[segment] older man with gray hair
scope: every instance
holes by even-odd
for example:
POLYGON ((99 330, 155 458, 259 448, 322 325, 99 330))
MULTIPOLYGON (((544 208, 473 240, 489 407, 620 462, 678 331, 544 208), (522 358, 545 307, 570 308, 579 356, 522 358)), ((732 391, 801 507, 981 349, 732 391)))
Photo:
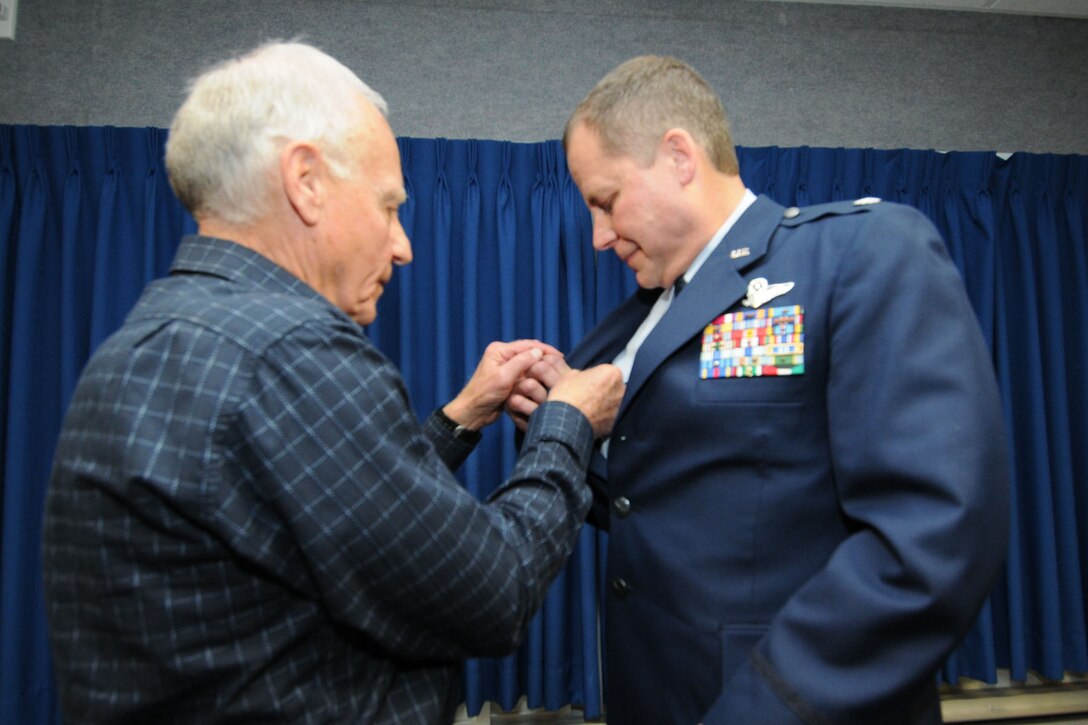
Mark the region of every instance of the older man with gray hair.
POLYGON ((364 335, 395 266, 412 261, 411 246, 397 216, 405 195, 397 146, 380 97, 340 63, 306 44, 275 43, 218 66, 196 79, 171 128, 166 160, 174 190, 199 223, 199 233, 183 239, 169 277, 151 283, 122 327, 97 350, 79 380, 58 445, 48 497, 43 550, 47 606, 62 709, 72 722, 449 722, 461 698, 459 661, 467 656, 507 654, 517 646, 551 582, 570 552, 592 497, 584 481, 593 439, 608 433, 624 389, 618 369, 608 364, 564 376, 532 415, 515 471, 486 504, 467 493, 450 473, 471 451, 482 427, 497 419, 516 382, 557 351, 535 340, 491 344, 463 391, 421 425, 412 415, 400 374, 364 335))

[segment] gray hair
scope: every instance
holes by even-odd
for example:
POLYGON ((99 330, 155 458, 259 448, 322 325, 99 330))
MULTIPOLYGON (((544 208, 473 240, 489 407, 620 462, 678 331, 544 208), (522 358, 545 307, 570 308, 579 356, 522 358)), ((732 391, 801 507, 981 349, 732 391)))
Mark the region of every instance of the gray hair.
POLYGON ((296 42, 273 42, 213 67, 190 83, 188 96, 173 119, 166 146, 166 166, 174 193, 194 216, 210 216, 239 225, 253 222, 266 211, 278 153, 289 141, 304 140, 318 144, 335 175, 348 177, 352 155, 349 139, 358 132, 362 117, 357 99, 361 96, 387 115, 388 109, 384 100, 344 65, 314 47, 296 42))
POLYGON ((571 131, 580 123, 597 131, 604 150, 609 153, 628 155, 645 165, 652 164, 660 138, 671 128, 682 128, 688 131, 708 155, 715 168, 724 173, 739 174, 739 167, 727 117, 721 101, 707 82, 690 66, 675 58, 647 55, 633 58, 618 66, 601 79, 576 108, 565 128, 563 144, 566 148, 571 131))

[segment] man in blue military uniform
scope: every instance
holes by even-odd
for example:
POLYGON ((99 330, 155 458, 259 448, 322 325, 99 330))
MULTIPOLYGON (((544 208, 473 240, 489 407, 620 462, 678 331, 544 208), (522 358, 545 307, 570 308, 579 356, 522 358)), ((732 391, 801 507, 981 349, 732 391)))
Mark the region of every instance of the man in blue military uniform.
MULTIPOLYGON (((783 207, 744 188, 723 107, 707 83, 685 64, 669 58, 639 57, 618 66, 589 93, 568 122, 564 141, 570 170, 592 213, 594 249, 614 251, 635 273, 641 290, 600 323, 567 358, 574 368, 612 361, 623 370, 627 388, 615 426, 592 464, 598 501, 591 518, 609 530, 605 628, 607 720, 611 724, 940 722, 936 670, 973 621, 1003 562, 1007 537, 1007 456, 991 360, 956 270, 934 226, 917 210, 871 198, 801 209, 783 207)), ((552 380, 545 365, 533 369, 543 386, 524 385, 511 413, 529 410, 552 380)))

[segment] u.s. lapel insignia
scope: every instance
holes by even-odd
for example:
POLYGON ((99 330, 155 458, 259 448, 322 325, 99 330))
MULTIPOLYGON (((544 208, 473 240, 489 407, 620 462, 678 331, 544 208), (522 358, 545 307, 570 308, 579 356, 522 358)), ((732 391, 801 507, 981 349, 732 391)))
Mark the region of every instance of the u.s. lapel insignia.
POLYGON ((750 255, 750 247, 742 247, 731 250, 729 254, 730 259, 737 259, 745 257, 750 255))
POLYGON ((767 279, 762 277, 751 280, 748 286, 746 297, 741 301, 744 306, 752 308, 758 308, 769 301, 790 291, 794 286, 795 282, 789 282, 769 284, 767 279))

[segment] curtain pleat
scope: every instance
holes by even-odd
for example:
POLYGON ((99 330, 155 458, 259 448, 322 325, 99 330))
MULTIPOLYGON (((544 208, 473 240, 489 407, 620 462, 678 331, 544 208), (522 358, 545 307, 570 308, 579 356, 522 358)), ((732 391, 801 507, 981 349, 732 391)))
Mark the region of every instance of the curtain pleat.
MULTIPOLYGON (((1088 497, 1085 493, 1085 481, 1088 476, 1088 447, 1080 443, 1088 439, 1088 379, 1088 335, 1083 334, 1082 327, 1088 319, 1088 220, 1084 200, 1088 195, 1088 164, 1069 169, 1065 188, 1056 192, 1062 196, 1058 213, 1060 219, 1059 230, 1065 233, 1061 268, 1065 303, 1072 321, 1066 333, 1066 356, 1070 369, 1067 392, 1071 414, 1068 432, 1072 453, 1073 506, 1071 506, 1074 523, 1072 529, 1077 538, 1075 550, 1079 556, 1079 588, 1070 588, 1066 594, 1083 610, 1088 592, 1088 551, 1085 543, 1088 535, 1077 522, 1088 522, 1088 497)), ((1083 615, 1068 624, 1069 637, 1076 648, 1063 665, 1069 670, 1088 671, 1088 616, 1083 615)), ((1056 158, 1053 163, 1060 168, 1062 159, 1056 158)))
MULTIPOLYGON (((462 275, 461 296, 464 302, 460 311, 463 325, 463 349, 461 369, 466 380, 475 368, 486 341, 481 341, 480 288, 481 266, 479 255, 479 242, 482 236, 481 222, 482 218, 480 185, 477 173, 478 144, 474 141, 466 143, 466 179, 463 206, 463 223, 460 248, 462 275)), ((480 456, 471 456, 463 465, 464 475, 470 491, 480 497, 480 456)))
MULTIPOLYGON (((481 268, 480 251, 482 236, 482 214, 480 180, 477 171, 478 167, 479 145, 471 140, 467 146, 467 158, 465 168, 465 187, 463 203, 463 224, 460 239, 460 254, 462 261, 463 336, 464 344, 462 368, 469 376, 476 366, 483 347, 490 340, 481 340, 481 285, 487 278, 486 271, 481 268)), ((466 693, 478 693, 483 691, 483 681, 494 682, 494 664, 474 659, 467 663, 465 669, 466 693)), ((467 488, 479 498, 483 498, 480 482, 486 477, 481 463, 485 456, 473 455, 463 464, 462 474, 467 488)), ((482 700, 475 699, 470 704, 477 713, 482 706, 482 700)), ((481 450, 494 448, 490 441, 480 446, 481 450)))
MULTIPOLYGON (((0 126, 0 267, 3 271, 0 275, 0 401, 5 401, 0 406, 0 460, 7 461, 8 417, 7 393, 9 389, 10 367, 14 354, 12 349, 13 293, 14 275, 7 271, 15 269, 16 257, 16 187, 14 162, 10 154, 15 145, 13 137, 16 130, 10 126, 0 126)), ((0 533, 0 561, 3 561, 3 537, 0 533)), ((4 639, 2 626, 0 628, 0 648, 4 639)), ((0 479, 0 497, 3 493, 2 480, 0 479)), ((0 578, 0 590, 4 582, 0 578)), ((0 507, 0 518, 3 511, 0 507)))
MULTIPOLYGON (((569 638, 572 651, 567 657, 571 668, 570 677, 573 688, 570 701, 582 703, 585 712, 599 713, 602 708, 598 647, 598 613, 597 580, 603 580, 603 564, 598 555, 607 544, 607 534, 587 526, 580 532, 578 545, 571 559, 571 575, 577 595, 566 598, 573 607, 569 629, 569 638)), ((597 277, 593 247, 585 242, 593 235, 588 214, 571 214, 569 210, 580 209, 584 202, 566 167, 565 155, 559 153, 556 158, 561 196, 559 206, 561 211, 560 248, 563 273, 560 282, 566 289, 565 325, 561 327, 559 341, 560 349, 569 350, 589 331, 596 316, 597 277)))
MULTIPOLYGON (((563 299, 560 282, 563 270, 560 260, 562 215, 558 172, 561 149, 555 143, 537 145, 537 176, 532 198, 534 255, 537 261, 536 311, 538 316, 537 337, 558 346, 562 346, 561 318, 567 318, 567 310, 551 301, 563 299)), ((577 562, 571 560, 553 584, 543 604, 541 615, 534 624, 529 643, 528 702, 555 711, 572 700, 570 676, 569 636, 553 636, 557 633, 575 634, 569 622, 568 602, 571 573, 577 562)))
MULTIPOLYGON (((61 262, 60 309, 67 312, 60 316, 60 347, 65 353, 60 356, 60 386, 62 391, 71 391, 74 387, 81 367, 80 363, 89 353, 87 343, 87 307, 81 303, 87 296, 85 290, 88 277, 78 272, 86 267, 93 249, 83 242, 92 237, 87 222, 93 218, 89 213, 81 213, 84 194, 77 134, 75 128, 67 128, 64 133, 68 164, 61 206, 61 262)), ((62 407, 66 407, 67 399, 62 401, 62 407)))
MULTIPOLYGON (((962 645, 947 659, 940 676, 951 683, 963 676, 992 681, 998 667, 1022 681, 1031 671, 1056 680, 1066 671, 1088 671, 1086 632, 1088 577, 1088 507, 1088 354, 1088 157, 1017 154, 1006 160, 984 152, 763 147, 738 149, 747 186, 788 206, 873 196, 920 207, 941 230, 994 356, 1013 465, 1012 533, 1007 568, 962 645)), ((196 225, 173 198, 162 162, 164 129, 0 126, 0 454, 0 722, 59 722, 46 633, 38 550, 45 489, 53 448, 71 389, 90 352, 120 324, 147 281, 165 273, 181 236, 196 225)), ((567 351, 605 314, 638 288, 632 275, 611 253, 591 249, 591 222, 556 140, 536 144, 398 138, 408 197, 400 217, 413 244, 414 264, 397 270, 368 333, 402 371, 416 414, 424 416, 459 390, 490 341, 534 336, 567 351)), ((509 709, 523 696, 530 707, 582 706, 589 718, 601 715, 599 624, 607 535, 586 527, 573 556, 549 593, 523 648, 507 658, 470 660, 465 669, 466 705, 473 715, 489 700, 509 709)), ((505 420, 489 429, 458 479, 482 499, 514 468, 513 424, 505 420)))
POLYGON ((1017 466, 1016 535, 1010 554, 1009 610, 1018 621, 1008 643, 1013 675, 1035 670, 1050 678, 1059 679, 1064 669, 1085 669, 1083 531, 1078 530, 1076 512, 1084 507, 1086 469, 1083 464, 1083 438, 1085 415, 1083 406, 1070 405, 1077 400, 1083 402, 1085 309, 1084 304, 1084 166, 1054 165, 1054 156, 1013 157, 1007 167, 1011 176, 1000 233, 1010 241, 1001 274, 1010 318, 1005 326, 1009 364, 999 375, 1009 375, 1010 406, 1016 413, 1012 424, 1013 456, 1017 466), (1080 216, 1080 227, 1072 228, 1063 221, 1080 216))
POLYGON ((433 278, 432 323, 434 327, 433 337, 425 338, 432 341, 434 363, 432 371, 435 382, 434 400, 437 405, 451 399, 453 394, 452 376, 456 374, 458 369, 453 367, 454 356, 450 350, 458 344, 451 334, 451 318, 461 310, 462 295, 453 298, 450 293, 451 257, 451 247, 453 242, 451 197, 446 178, 445 168, 447 141, 439 138, 436 142, 435 179, 433 206, 433 234, 430 255, 433 259, 433 278))
POLYGON ((117 260, 129 256, 131 252, 126 253, 118 238, 114 237, 116 227, 122 224, 127 210, 119 208, 121 195, 119 191, 119 171, 115 154, 116 142, 113 129, 104 129, 100 140, 106 159, 97 206, 97 222, 93 239, 94 280, 101 281, 101 289, 91 296, 89 307, 91 311, 90 338, 92 349, 105 339, 134 300, 134 283, 109 285, 110 275, 118 265, 117 260))
MULTIPOLYGON (((495 240, 498 263, 498 299, 500 339, 511 340, 517 337, 519 307, 528 308, 527 304, 518 305, 518 301, 528 297, 521 277, 527 265, 518 265, 518 251, 524 240, 519 235, 518 196, 515 192, 515 182, 520 188, 521 180, 515 173, 514 156, 515 149, 512 144, 500 144, 495 216, 496 224, 495 240)), ((492 699, 506 709, 512 709, 520 696, 518 656, 512 655, 499 661, 497 671, 492 668, 499 681, 486 689, 468 690, 468 712, 477 714, 483 702, 492 699)), ((510 435, 504 435, 505 445, 500 446, 501 472, 510 471, 515 464, 517 452, 510 442, 510 435)), ((509 430, 508 423, 503 421, 504 433, 509 430)))
POLYGON ((64 273, 60 221, 64 213, 61 193, 50 182, 63 184, 68 175, 67 159, 55 168, 52 153, 64 155, 63 135, 43 129, 16 129, 17 144, 24 144, 24 174, 16 222, 14 264, 4 272, 12 274, 11 356, 5 413, 8 419, 3 476, 0 541, 0 633, 0 722, 24 722, 29 711, 37 716, 36 721, 54 722, 59 714, 50 696, 51 655, 46 645, 46 628, 38 551, 46 480, 54 442, 59 430, 63 398, 59 343, 61 297, 58 293, 64 273), (50 144, 42 136, 53 136, 50 144), (29 480, 34 485, 18 485, 29 480))
MULTIPOLYGON (((994 349, 996 303, 995 294, 996 262, 995 223, 992 200, 988 186, 990 175, 998 157, 994 154, 974 153, 956 155, 954 164, 951 157, 941 157, 948 175, 937 191, 938 206, 933 217, 943 232, 950 255, 963 276, 966 287, 988 348, 994 349)), ((966 636, 963 644, 947 659, 941 674, 945 681, 956 682, 960 673, 991 681, 998 666, 997 645, 994 639, 1003 636, 996 629, 992 599, 984 604, 975 624, 966 636)))

